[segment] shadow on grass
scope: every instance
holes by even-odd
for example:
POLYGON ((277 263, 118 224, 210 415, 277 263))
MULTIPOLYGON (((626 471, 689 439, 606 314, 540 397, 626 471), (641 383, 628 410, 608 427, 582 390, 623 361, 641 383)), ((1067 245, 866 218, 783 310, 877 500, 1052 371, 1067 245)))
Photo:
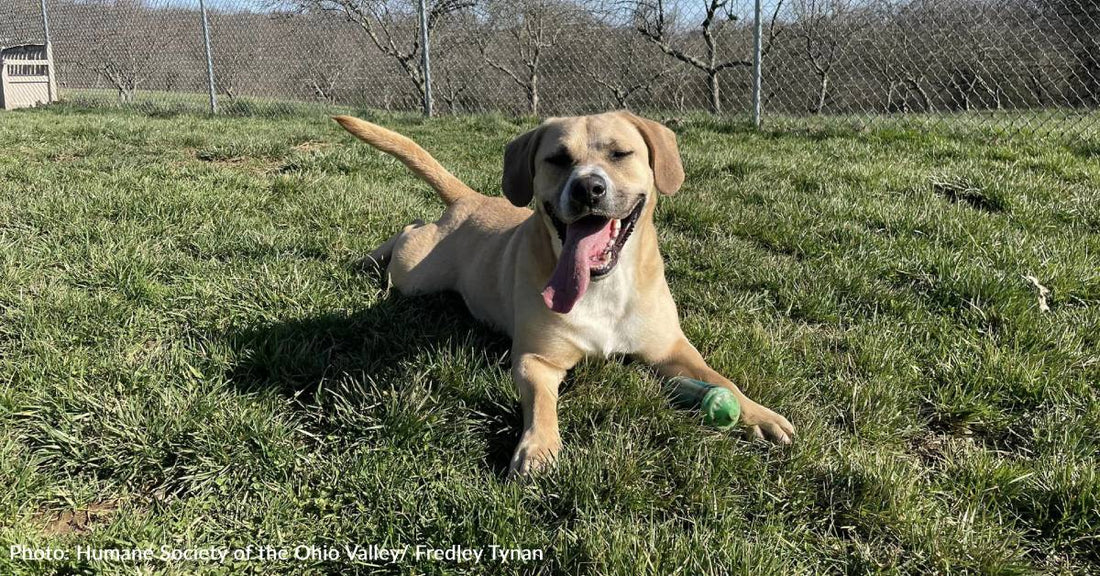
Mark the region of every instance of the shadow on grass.
POLYGON ((272 389, 294 401, 301 409, 318 414, 325 432, 370 438, 374 422, 386 436, 386 442, 404 444, 413 451, 434 440, 449 441, 449 420, 470 420, 486 439, 485 463, 499 476, 504 476, 522 424, 518 403, 500 387, 499 373, 492 368, 508 361, 509 340, 490 331, 471 317, 459 295, 449 293, 405 298, 396 293, 368 308, 345 313, 337 312, 252 326, 228 335, 238 361, 228 376, 242 392, 251 393, 272 389), (349 407, 357 419, 349 425, 344 419, 349 407), (456 418, 440 416, 454 410, 456 418))

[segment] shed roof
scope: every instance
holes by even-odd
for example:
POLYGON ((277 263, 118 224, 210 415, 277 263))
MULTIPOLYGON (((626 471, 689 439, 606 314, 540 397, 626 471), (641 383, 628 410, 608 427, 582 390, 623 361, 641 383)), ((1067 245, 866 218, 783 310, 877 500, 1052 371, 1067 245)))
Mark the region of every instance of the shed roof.
POLYGON ((23 48, 35 48, 39 49, 44 47, 44 43, 25 43, 7 44, 0 40, 0 50, 5 50, 23 48))
POLYGON ((26 51, 26 49, 32 49, 36 51, 40 51, 44 49, 45 45, 43 44, 23 44, 6 46, 0 43, 0 55, 12 53, 18 53, 26 51))

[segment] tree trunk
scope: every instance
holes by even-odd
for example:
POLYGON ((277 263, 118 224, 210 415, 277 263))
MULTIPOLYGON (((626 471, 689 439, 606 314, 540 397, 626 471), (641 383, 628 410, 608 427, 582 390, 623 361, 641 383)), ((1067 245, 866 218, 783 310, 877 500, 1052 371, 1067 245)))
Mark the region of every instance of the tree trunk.
POLYGON ((418 92, 420 105, 422 110, 428 110, 428 97, 426 83, 419 75, 414 79, 418 92))
POLYGON ((916 78, 909 77, 905 79, 905 81, 912 91, 916 92, 920 98, 922 107, 922 112, 934 112, 935 110, 931 100, 927 92, 916 78))
POLYGON ((1039 107, 1046 107, 1048 103, 1047 96, 1047 91, 1044 79, 1042 65, 1030 68, 1029 73, 1032 88, 1030 89, 1036 98, 1036 102, 1039 107))
POLYGON ((720 84, 719 86, 718 71, 708 71, 708 79, 707 83, 709 88, 710 98, 710 112, 716 115, 721 113, 720 84))
POLYGON ((405 60, 402 65, 407 77, 414 86, 417 91, 417 101, 422 111, 427 109, 427 81, 423 73, 423 69, 411 59, 405 60))
MULTIPOLYGON (((420 102, 422 110, 428 110, 428 99, 427 92, 426 88, 422 87, 420 89, 420 102)), ((432 110, 430 115, 434 115, 434 110, 432 110)))
POLYGON ((121 102, 129 104, 133 102, 136 89, 124 82, 118 85, 119 98, 121 102))
POLYGON ((825 104, 829 82, 829 76, 827 72, 819 75, 819 83, 818 92, 814 106, 812 110, 813 114, 821 114, 825 104))
POLYGON ((532 74, 529 79, 528 94, 530 113, 534 116, 538 116, 539 112, 539 78, 537 74, 532 74))

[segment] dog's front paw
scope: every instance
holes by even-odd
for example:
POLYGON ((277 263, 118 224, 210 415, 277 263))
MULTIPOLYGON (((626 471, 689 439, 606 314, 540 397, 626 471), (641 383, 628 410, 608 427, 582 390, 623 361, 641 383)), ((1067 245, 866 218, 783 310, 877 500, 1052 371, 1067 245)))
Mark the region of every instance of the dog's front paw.
POLYGON ((778 444, 791 444, 796 430, 785 417, 759 404, 743 407, 742 418, 746 433, 752 438, 765 439, 778 444))
POLYGON ((561 449, 560 435, 526 431, 522 436, 511 460, 509 474, 513 478, 526 476, 544 468, 553 463, 561 449))

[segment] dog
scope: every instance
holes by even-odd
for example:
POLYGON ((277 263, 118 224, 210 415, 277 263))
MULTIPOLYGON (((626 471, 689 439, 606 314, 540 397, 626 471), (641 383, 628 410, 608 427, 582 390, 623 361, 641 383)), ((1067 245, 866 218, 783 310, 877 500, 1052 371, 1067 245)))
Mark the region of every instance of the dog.
POLYGON ((512 337, 512 373, 522 405, 524 429, 509 466, 510 476, 526 476, 553 463, 561 449, 557 412, 559 386, 570 369, 585 357, 634 356, 653 366, 663 376, 685 376, 725 387, 737 397, 742 407, 741 423, 750 435, 784 444, 791 443, 795 430, 786 418, 746 397, 731 381, 710 368, 680 328, 677 310, 666 281, 653 218, 658 195, 675 195, 685 178, 675 134, 663 125, 623 110, 590 116, 550 118, 505 146, 502 182, 503 198, 483 195, 468 187, 413 141, 397 133, 351 116, 333 118, 354 136, 397 158, 437 192, 447 207, 440 219, 432 223, 414 222, 383 243, 369 257, 383 267, 393 285, 403 296, 453 290, 461 295, 473 316, 512 337))

